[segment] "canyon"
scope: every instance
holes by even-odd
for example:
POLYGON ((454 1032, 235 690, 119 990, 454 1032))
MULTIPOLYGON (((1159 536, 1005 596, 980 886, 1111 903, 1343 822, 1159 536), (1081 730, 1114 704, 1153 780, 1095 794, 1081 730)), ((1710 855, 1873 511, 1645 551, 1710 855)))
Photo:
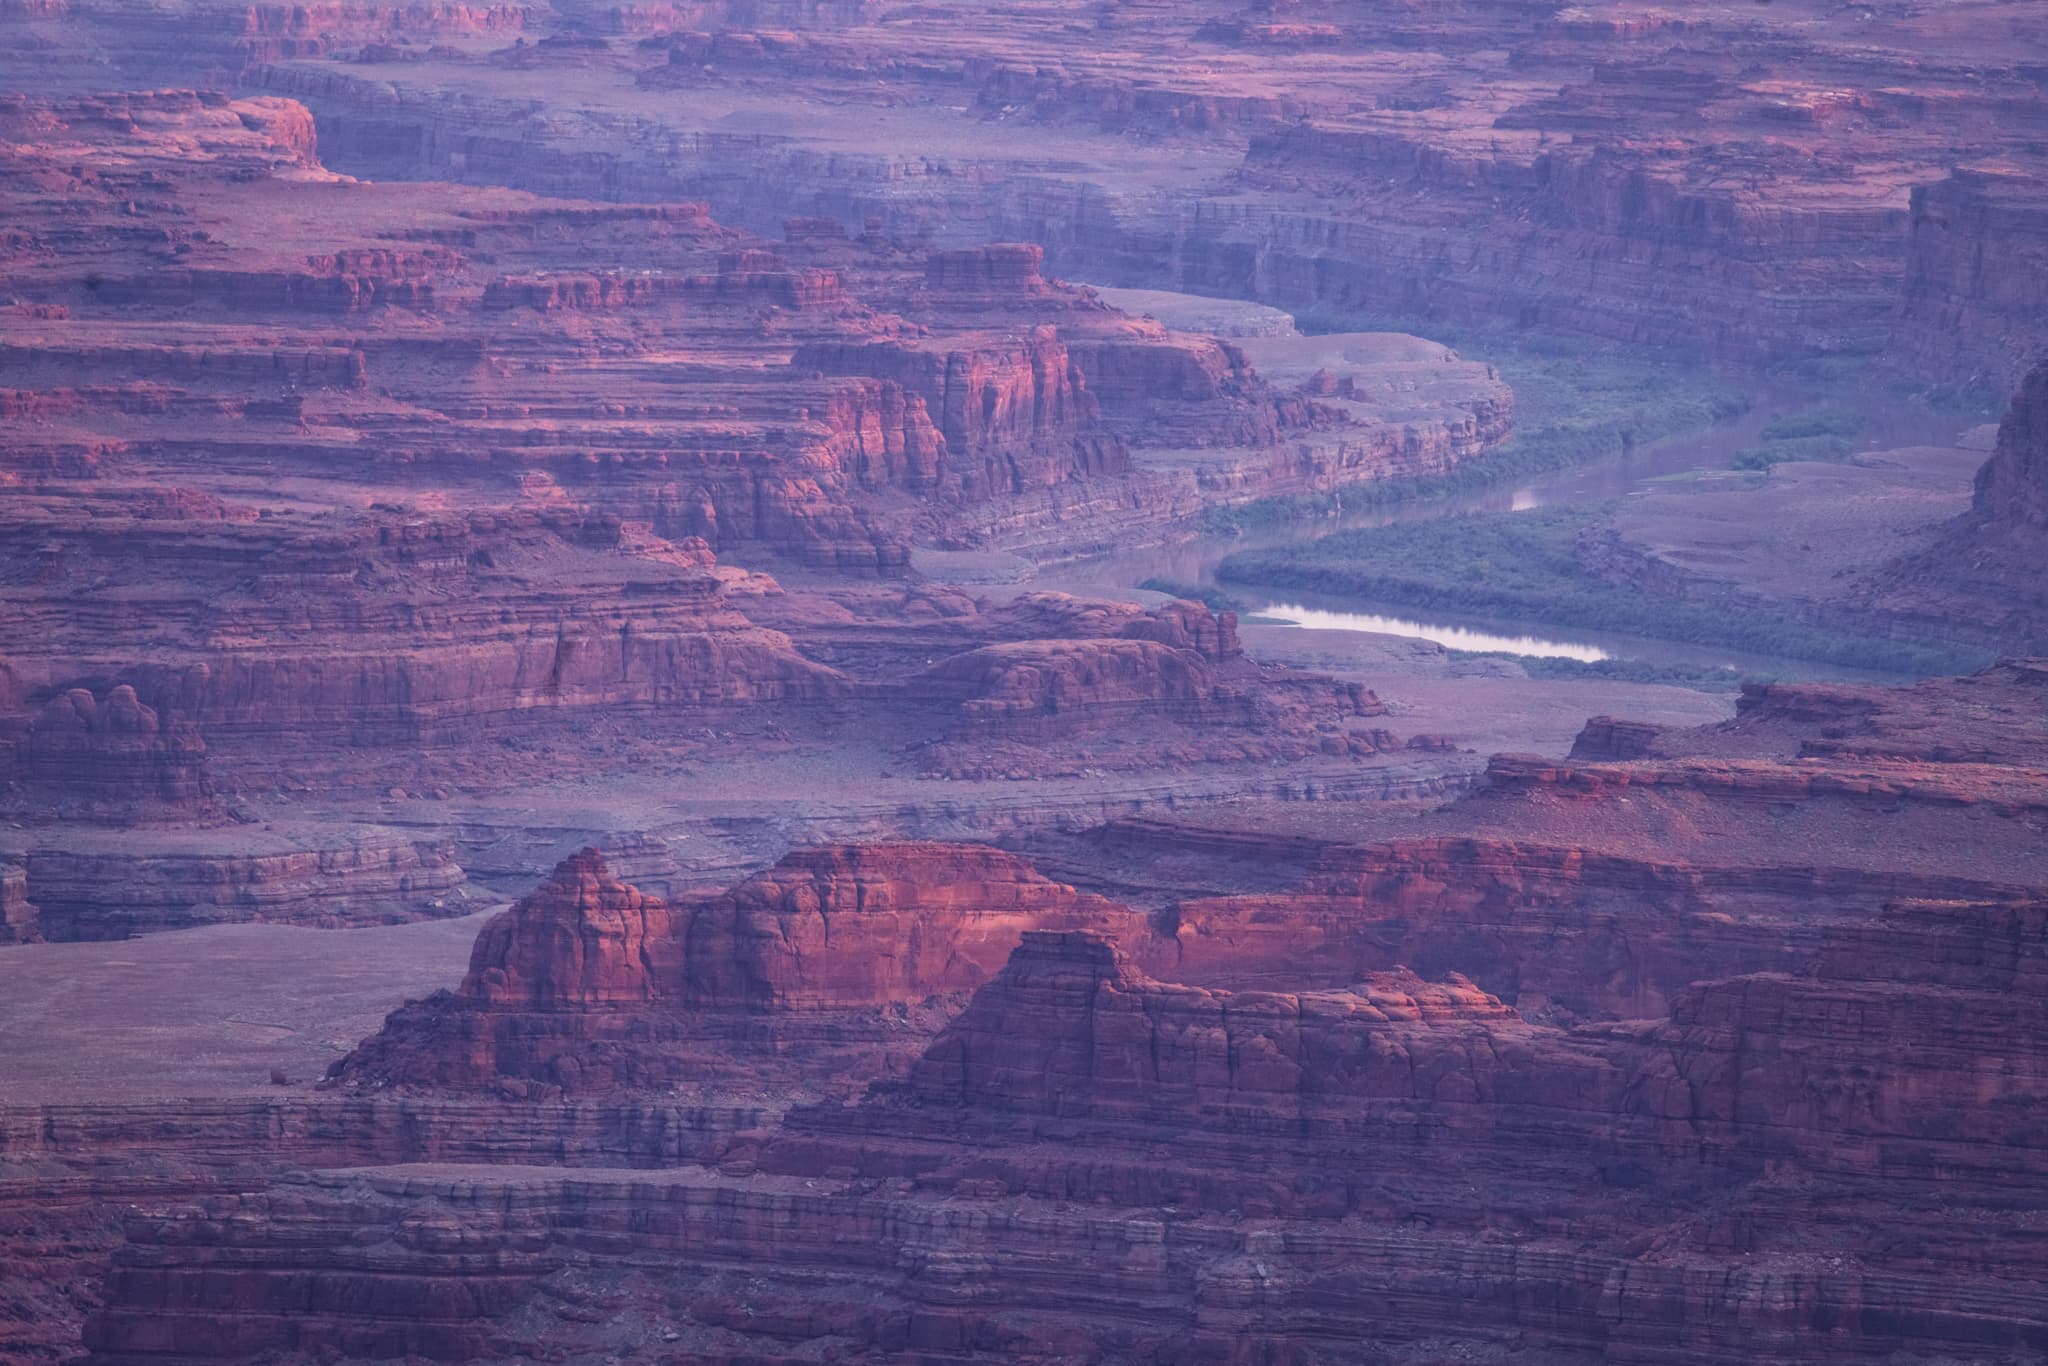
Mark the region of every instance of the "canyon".
MULTIPOLYGON (((837 763, 849 733, 878 744, 852 771, 909 766, 906 787, 1135 769, 1172 758, 1215 768, 1223 793, 1271 783, 1274 763, 1306 782, 1378 755, 1388 791, 1454 789, 1458 761, 1404 749, 1364 686, 1262 667, 1244 658, 1229 621, 1196 604, 1092 604, 1043 592, 993 599, 905 576, 913 541, 946 549, 1156 534, 1203 505, 1452 466, 1503 440, 1513 419, 1507 386, 1446 348, 1368 337, 1346 379, 1385 390, 1380 403, 1312 397, 1306 377, 1268 382, 1232 343, 1129 316, 1042 275, 1035 245, 929 250, 797 219, 776 244, 715 224, 697 204, 623 206, 354 182, 321 166, 306 110, 285 100, 163 92, 14 105, 8 282, 24 324, 0 358, 11 421, 6 452, 0 806, 16 819, 0 848, 48 938, 114 936, 229 917, 341 925, 440 913, 481 896, 458 856, 494 817, 444 806, 576 779, 623 761, 658 776, 776 753, 837 763), (136 195, 170 228, 135 238, 136 195)), ((1050 796, 1017 820, 1054 820, 1067 804, 1050 796)), ((590 833, 632 832, 640 818, 622 813, 590 833)))
MULTIPOLYGON (((605 1355, 644 1359, 881 1357, 1095 1359, 1507 1351, 1561 1360, 1862 1359, 1875 1352, 2023 1360, 2048 1333, 2030 1224, 2040 1210, 2038 1011, 2048 795, 2038 662, 1900 689, 1812 683, 1752 687, 1732 720, 1690 729, 1594 720, 1569 758, 1497 757, 1474 795, 1425 815, 1274 805, 1218 828, 1195 816, 1043 838, 1032 859, 1103 888, 1139 888, 1168 868, 1203 896, 1092 895, 987 847, 900 843, 802 851, 733 891, 664 900, 622 883, 588 850, 483 929, 460 987, 403 1007, 304 1101, 248 1101, 289 1176, 209 1175, 127 1226, 84 1338, 94 1361, 605 1355)), ((100 1113, 27 1140, 46 1165, 114 1151, 100 1113)), ((197 1147, 232 1152, 231 1106, 197 1147)))
POLYGON ((1395 616, 1445 611, 1467 614, 1480 628, 1519 621, 1555 630, 1609 630, 1662 640, 1914 672, 1980 667, 2005 651, 2036 652, 2044 647, 2035 574, 2039 541, 2024 477, 2015 489, 1992 483, 2032 460, 2040 443, 2028 428, 2025 388, 2006 421, 1908 447, 1801 453, 1801 438, 1749 448, 1727 469, 1702 468, 1648 481, 1624 497, 1591 506, 1484 514, 1439 534, 1420 524, 1380 526, 1223 555, 1213 570, 1221 588, 1232 595, 1367 601, 1395 616), (1495 564, 1513 569, 1489 584, 1483 570, 1495 564))
POLYGON ((2043 113, 2034 70, 2048 49, 2024 4, 1741 4, 1561 6, 1518 0, 1352 6, 1304 1, 1282 5, 1039 5, 1015 10, 878 4, 784 15, 755 7, 684 12, 661 6, 562 12, 521 47, 473 23, 354 44, 345 25, 287 51, 245 42, 252 84, 308 103, 340 164, 366 173, 489 182, 601 197, 701 197, 753 227, 775 222, 792 208, 947 241, 992 235, 1044 242, 1059 268, 1091 279, 1264 299, 1293 309, 1557 331, 1751 361, 1882 354, 1903 374, 2009 388, 2040 342, 2034 287, 2043 241, 2034 140, 2043 113))
POLYGON ((331 165, 355 175, 459 181, 614 201, 708 200, 721 218, 769 233, 794 214, 876 224, 889 237, 961 245, 1009 239, 1043 243, 1058 271, 1099 281, 1254 298, 1339 317, 1426 318, 1436 325, 1543 330, 1754 362, 1881 356, 1895 374, 2004 394, 2040 345, 2039 66, 2048 44, 2024 0, 1653 4, 1643 1, 1456 0, 1446 4, 1063 4, 995 9, 923 4, 331 5, 286 9, 184 0, 136 15, 117 7, 22 3, 0 18, 19 41, 0 81, 47 90, 51 64, 174 85, 236 83, 310 108, 331 165))
MULTIPOLYGON (((2048 459, 2042 412, 2048 365, 2030 370, 2001 423, 1963 431, 1949 443, 1857 450, 1842 435, 1783 436, 1743 452, 1728 470, 1702 469, 1659 479, 1605 506, 1477 517, 1448 535, 1420 526, 1387 526, 1225 556, 1214 572, 1232 590, 1348 592, 1400 610, 1452 606, 1566 626, 1618 625, 1644 633, 1732 646, 1789 642, 1783 650, 1852 663, 1894 659, 1954 666, 1986 663, 2001 651, 2036 653, 2048 648, 2039 566, 2044 549, 2041 470, 2048 459), (1515 568, 1497 586, 1480 584, 1473 568, 1496 559, 1515 568), (1435 562, 1415 554, 1425 535, 1434 542, 1435 562)), ((1818 409, 1764 430, 1795 431, 1835 422, 1838 410, 1818 409)))
POLYGON ((1446 1362, 2024 1362, 2048 1356, 2048 1060, 2048 358, 2043 358, 2047 21, 2026 1, 1056 0, 664 0, 278 5, 195 0, 0 0, 0 1083, 0 1362, 1446 1362), (1502 634, 1506 652, 1447 649, 1383 624, 1440 611, 1502 634), (1583 629, 1600 644, 1513 644, 1583 629))

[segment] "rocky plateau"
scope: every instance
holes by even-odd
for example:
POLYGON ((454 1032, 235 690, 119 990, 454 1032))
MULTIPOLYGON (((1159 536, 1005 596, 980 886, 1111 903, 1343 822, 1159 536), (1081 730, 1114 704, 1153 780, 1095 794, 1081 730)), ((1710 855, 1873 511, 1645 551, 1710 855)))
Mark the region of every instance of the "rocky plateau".
POLYGON ((0 0, 0 1364, 922 1362, 1716 1366, 1765 1361, 2018 1366, 2048 1353, 2048 12, 2029 0, 606 0, 0 0), (1520 595, 1494 649, 1361 588, 1308 628, 1229 564, 1317 554, 1392 535, 1447 605, 1520 595), (1548 517, 1570 535, 1521 561, 1483 537, 1548 517), (1569 599, 1636 622, 1567 641, 1569 599), (1776 623, 1763 646, 1696 629, 1709 620, 1776 623))
POLYGON ((890 843, 801 851, 732 891, 667 900, 632 888, 588 850, 484 927, 460 987, 404 1006, 304 1099, 221 1106, 209 1122, 89 1111, 13 1139, 14 1161, 56 1171, 119 1153, 122 1128, 203 1172, 81 1260, 112 1259, 84 1338, 93 1362, 356 1358, 882 1359, 1448 1359, 1490 1352, 1541 1360, 2028 1359, 2045 1343, 2034 1224, 2048 1196, 2036 1111, 2048 780, 2040 662, 2013 661, 1981 675, 1898 689, 1814 684, 1753 687, 1732 720, 1689 730, 1596 719, 1567 760, 1500 756, 1472 796, 1426 816, 1272 808, 1230 822, 1136 821, 1042 841, 1031 857, 1089 885, 1133 888, 1171 867, 1196 896, 1094 895, 986 847, 890 843), (221 1154, 264 1147, 296 1176, 235 1175, 221 1154))

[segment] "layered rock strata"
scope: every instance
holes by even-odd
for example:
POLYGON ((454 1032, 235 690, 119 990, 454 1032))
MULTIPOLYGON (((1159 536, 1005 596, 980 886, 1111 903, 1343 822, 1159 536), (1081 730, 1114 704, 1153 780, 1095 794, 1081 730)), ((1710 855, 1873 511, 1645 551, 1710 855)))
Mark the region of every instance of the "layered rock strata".
POLYGON ((546 1341, 635 1355, 622 1314, 661 1314, 663 1351, 920 1350, 962 1359, 1432 1349, 1535 1351, 1563 1360, 1741 1360, 1758 1350, 1830 1361, 1901 1349, 2020 1355, 2041 1349, 2048 1324, 2019 1232, 2041 1199, 2039 1135, 2013 1118, 2041 1102, 2031 1068, 1972 1076, 1961 1018, 2002 1040, 2033 1037, 2044 917, 2029 907, 1904 907, 1860 943, 1829 947, 1807 975, 1743 977, 1696 987, 1662 1024, 1569 1031, 1533 1025, 1459 978, 1438 986, 1396 973, 1327 993, 1224 993, 1148 980, 1096 932, 1034 932, 904 1080, 855 1105, 797 1112, 755 1157, 653 1177, 551 1175, 525 1168, 456 1182, 421 1168, 304 1180, 137 1224, 86 1341, 105 1362, 244 1353, 318 1340, 365 1356, 416 1353, 442 1360, 535 1351, 546 1341), (1935 1258, 1918 1241, 1935 1201, 1969 1203, 1976 1233, 1935 1258), (373 1281, 411 1288, 374 1317, 352 1313, 332 1292, 373 1281), (459 1253, 418 1227, 428 1207, 467 1232, 459 1253), (606 1283, 587 1315, 556 1314, 595 1273, 606 1283), (1948 1170, 1946 1192, 1916 1194, 1904 1174, 1948 1170), (1089 1266, 1091 1289, 1054 1268, 1089 1266), (859 1228, 864 1252, 831 1251, 859 1228))
POLYGON ((613 16, 558 13, 548 41, 453 39, 286 54, 246 78, 313 107, 339 164, 358 173, 488 181, 580 196, 707 197, 728 217, 766 225, 794 210, 958 240, 991 232, 1048 245, 1059 268, 1088 278, 1262 299, 1308 310, 1529 327, 1744 360, 1882 351, 1916 375, 1958 384, 2010 384, 2041 340, 2024 267, 2043 244, 2038 147, 2043 110, 2030 70, 2047 49, 2039 14, 2018 0, 1957 10, 1930 0, 1890 5, 1844 27, 1825 0, 1673 7, 1608 0, 1574 7, 1460 3, 1362 15, 1335 4, 1294 4, 1282 15, 1222 2, 1104 16, 1079 3, 1042 11, 874 6, 767 20, 745 10, 637 10, 652 29, 613 16))
POLYGON ((110 939, 231 921, 271 922, 340 928, 459 914, 471 908, 466 876, 447 841, 412 838, 394 830, 318 828, 258 833, 199 832, 149 839, 89 832, 47 834, 23 852, 19 883, 37 908, 28 923, 52 940, 110 939))
POLYGON ((2048 639, 2048 588, 2039 569, 2048 548, 2048 362, 2028 371, 2000 424, 1993 452, 1976 475, 1970 509, 1945 528, 1929 548, 1885 566, 1869 593, 1876 605, 1926 623, 1945 623, 2020 650, 2037 648, 2048 639))
MULTIPOLYGON (((1293 784, 1366 792, 1365 763, 1394 751, 1369 692, 1247 662, 1214 613, 1194 606, 1041 610, 926 588, 904 568, 913 541, 969 549, 1012 534, 1052 542, 1103 512, 1107 536, 1165 535, 1203 503, 1283 489, 1301 451, 1382 450, 1399 430, 1454 463, 1505 437, 1511 404, 1487 367, 1437 358, 1471 383, 1424 414, 1349 411, 1268 381, 1230 343, 1126 315, 1043 273, 1041 250, 1023 242, 946 249, 800 217, 773 240, 717 224, 700 204, 573 201, 495 189, 360 182, 324 168, 308 111, 287 99, 170 90, 0 100, 9 226, 0 254, 11 327, 0 349, 0 578, 12 586, 0 611, 0 815, 28 833, 0 839, 48 933, 72 938, 244 917, 358 924, 457 909, 451 839, 476 841, 495 815, 442 804, 565 790, 633 772, 655 795, 618 797, 575 829, 526 813, 562 847, 660 824, 664 793, 700 789, 706 764, 813 761, 914 782, 1028 780, 1199 763, 1224 793, 1293 784), (433 874, 343 903, 295 874, 251 873, 237 861, 334 865, 371 825, 381 848, 438 848, 433 874), (1205 483, 1210 454, 1235 474, 1205 483)), ((1136 776, 1122 790, 1009 799, 1032 821, 1159 797, 1136 776)), ((475 15, 429 10, 383 19, 347 10, 310 23, 459 27, 475 15)), ((897 815, 856 829, 899 834, 928 800, 911 786, 897 815)), ((1449 762, 1387 783, 1418 791, 1461 781, 1449 762)), ((1397 473, 1370 454, 1321 479, 1397 473)), ((759 868, 791 838, 744 858, 759 868)))
POLYGON ((776 247, 714 225, 697 205, 599 206, 464 189, 423 206, 414 190, 327 176, 290 104, 161 93, 13 108, 24 163, 57 179, 18 200, 27 225, 71 202, 82 215, 59 252, 50 225, 22 235, 9 258, 11 288, 50 314, 0 358, 9 403, 27 419, 4 454, 18 595, 9 663, 18 777, 43 789, 122 790, 195 813, 208 795, 204 761, 275 754, 287 735, 342 744, 448 745, 572 715, 834 704, 849 686, 749 614, 777 585, 721 567, 715 554, 770 547, 802 563, 848 568, 900 568, 909 534, 945 536, 954 511, 1022 497, 1033 520, 1048 489, 1124 478, 1136 443, 1278 445, 1361 426, 1350 416, 1278 395, 1227 345, 1126 318, 1039 274, 1035 247, 930 253, 796 224, 776 247), (164 200, 168 237, 137 249, 122 222, 128 197, 145 189, 164 200), (97 606, 88 620, 68 608, 90 583, 97 606))
MULTIPOLYGON (((2048 1343, 2032 1227, 2045 1205, 2038 987, 2048 956, 2039 663, 2017 660, 1977 676, 1900 689, 1808 684, 1751 688, 1733 721, 1688 731, 1600 719, 1568 760, 1500 757, 1472 797, 1422 818, 1244 807, 1226 827, 1155 821, 1067 845, 1067 867, 1107 859, 1127 884, 1186 889, 1143 912, 1040 877, 1008 854, 931 844, 809 850, 725 894, 658 899, 620 882, 586 853, 483 932, 461 990, 407 1006, 336 1071, 353 1127, 436 1135, 410 1166, 371 1167, 144 1197, 84 1341, 106 1363, 311 1353, 459 1360, 550 1353, 710 1357, 917 1353, 956 1360, 1506 1353, 1565 1361, 1854 1360, 1889 1354, 2024 1360, 2048 1343), (1264 891, 1202 891, 1256 860, 1264 891), (534 1164, 552 1123, 573 1170, 534 1164), (690 1106, 687 1134, 639 1113, 690 1106), (496 1143, 465 1126, 523 1115, 496 1143)), ((408 1148, 341 1137, 337 1112, 315 1161, 408 1148)), ((147 1132, 143 1114, 64 1119, 62 1132, 147 1132)), ((1019 628, 1077 608, 1048 599, 1011 609, 1019 628)), ((309 1143, 295 1118, 274 1140, 280 1157, 309 1143)))
POLYGON ((1136 925, 1135 913, 1043 878, 999 851, 959 846, 900 844, 799 851, 729 893, 664 902, 612 878, 596 850, 585 850, 560 865, 548 882, 485 927, 460 989, 408 1005, 392 1016, 383 1034, 335 1066, 333 1079, 351 1088, 444 1087, 536 1096, 769 1084, 833 1091, 897 1069, 954 999, 994 974, 1024 929, 1085 924, 1136 925))

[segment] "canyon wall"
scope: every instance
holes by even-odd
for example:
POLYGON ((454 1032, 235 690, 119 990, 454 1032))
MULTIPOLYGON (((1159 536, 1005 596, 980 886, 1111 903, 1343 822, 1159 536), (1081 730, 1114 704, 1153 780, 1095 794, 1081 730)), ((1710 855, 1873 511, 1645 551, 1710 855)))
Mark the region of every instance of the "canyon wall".
POLYGON ((94 1362, 411 1354, 438 1360, 599 1351, 626 1359, 912 1352, 944 1359, 1171 1359, 1506 1354, 1570 1361, 1860 1360, 1895 1354, 2021 1360, 2048 1347, 2033 1224, 2048 1198, 2039 990, 2048 962, 2039 662, 1901 689, 1811 683, 1752 687, 1732 721, 1690 730, 1598 720, 1569 761, 1497 757, 1483 786, 1398 840, 1360 840, 1322 808, 1140 825, 1062 846, 1070 865, 1145 886, 1226 876, 1188 851, 1227 846, 1296 873, 1275 891, 1186 893, 1144 912, 1041 877, 1009 854, 932 844, 808 850, 727 893, 662 901, 618 882, 587 852, 483 932, 461 991, 407 1006, 336 1071, 353 1105, 490 1106, 577 1092, 576 1105, 682 1097, 710 1117, 743 1093, 765 1099, 750 1123, 705 1122, 665 1170, 592 1166, 579 1139, 565 1165, 539 1166, 518 1142, 486 1166, 434 1159, 215 1190, 131 1220, 84 1338, 94 1362))
POLYGON ((794 212, 958 243, 994 234, 1044 244, 1057 269, 1099 280, 1265 299, 1312 315, 1424 319, 1445 326, 1544 330, 1752 363, 1878 355, 1912 377, 1971 388, 2009 385, 2041 340, 2026 308, 2024 267, 2039 245, 2039 172, 2026 136, 2044 117, 2028 64, 2043 50, 2037 17, 2018 4, 1993 5, 1965 20, 1918 0, 1840 29, 1816 0, 1788 0, 1768 10, 1724 3, 1673 13, 1624 2, 1572 8, 1456 4, 1362 18, 1333 5, 1294 5, 1283 20, 1219 4, 1103 16, 1076 5, 1056 24, 1022 13, 960 12, 928 26, 895 23, 886 6, 779 26, 724 12, 628 41, 588 38, 482 52, 361 47, 368 70, 332 51, 254 61, 244 79, 312 107, 335 164, 366 174, 469 180, 602 198, 704 197, 733 219, 763 228, 794 212), (553 88, 493 87, 488 71, 553 71, 553 88))
MULTIPOLYGON (((1229 628, 1204 608, 1029 613, 921 584, 908 565, 912 544, 977 555, 1025 541, 1052 555, 1171 536, 1200 506, 1462 463, 1508 437, 1513 403, 1490 368, 1437 354, 1428 402, 1319 404, 1221 339, 1131 317, 1046 274, 1031 243, 946 248, 794 217, 772 239, 719 224, 700 203, 555 200, 508 189, 363 182, 325 168, 309 111, 279 96, 160 89, 0 100, 10 211, 0 262, 13 327, 0 351, 0 576, 17 587, 0 611, 0 813, 0 854, 26 878, 7 933, 81 939, 238 919, 362 925, 459 912, 465 878, 451 844, 489 848, 521 793, 631 770, 646 783, 584 832, 641 831, 702 762, 844 762, 844 736, 872 740, 854 768, 902 767, 907 809, 925 801, 911 783, 1039 781, 1092 768, 1126 774, 1127 797, 1084 791, 1006 803, 1028 821, 1157 797, 1141 770, 1162 763, 1205 765, 1225 786, 1271 786, 1271 765, 1353 781, 1354 760, 1395 759, 1365 689, 1257 665, 1215 644, 1229 628)), ((286 25, 454 26, 490 42, 518 15, 425 11, 313 14, 286 25)), ((1356 369, 1414 387, 1414 360, 1365 358, 1356 369)), ((1448 761, 1422 787, 1459 782, 1448 761)))
POLYGON ((1877 575, 1865 594, 1876 606, 1932 623, 1941 622, 2014 649, 2036 648, 2048 639, 2048 587, 2039 571, 2044 551, 2048 551, 2048 363, 2030 369, 2017 390, 1999 428, 1993 452, 1976 475, 1971 508, 1942 531, 1929 548, 1891 563, 1877 575))

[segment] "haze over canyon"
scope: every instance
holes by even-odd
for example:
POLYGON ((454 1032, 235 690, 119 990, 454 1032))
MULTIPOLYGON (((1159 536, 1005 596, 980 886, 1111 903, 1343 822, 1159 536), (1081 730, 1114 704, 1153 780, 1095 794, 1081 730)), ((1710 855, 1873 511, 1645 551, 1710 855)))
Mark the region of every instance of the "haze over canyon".
POLYGON ((528 3, 0 0, 0 1363, 1374 1363, 2020 1363, 2048 1359, 2048 29, 2034 0, 538 0, 528 3))

